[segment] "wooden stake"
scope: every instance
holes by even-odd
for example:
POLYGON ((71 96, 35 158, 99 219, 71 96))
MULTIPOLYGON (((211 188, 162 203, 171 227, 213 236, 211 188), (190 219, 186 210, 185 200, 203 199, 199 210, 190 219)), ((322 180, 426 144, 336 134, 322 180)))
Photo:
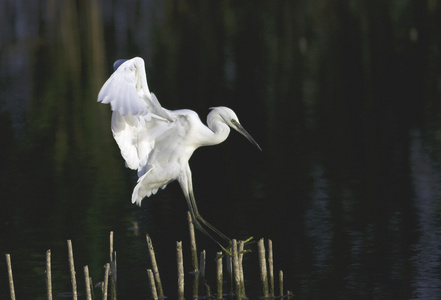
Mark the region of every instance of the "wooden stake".
POLYGON ((283 299, 284 294, 283 291, 283 272, 281 269, 279 272, 279 295, 280 299, 283 299))
POLYGON ((244 241, 239 241, 238 250, 238 257, 239 269, 240 285, 242 293, 244 298, 246 298, 245 286, 244 282, 243 263, 244 245, 244 241))
POLYGON ((47 250, 46 253, 46 274, 47 292, 47 298, 48 300, 52 300, 52 288, 51 269, 51 250, 47 250))
POLYGON ((116 300, 117 298, 117 288, 116 290, 117 284, 117 268, 116 255, 116 251, 114 251, 114 235, 113 231, 110 231, 109 241, 109 245, 110 265, 110 272, 109 270, 110 278, 110 297, 112 300, 116 300))
POLYGON ((245 295, 241 285, 240 275, 240 271, 238 253, 237 242, 234 238, 232 241, 232 251, 233 267, 234 279, 235 287, 236 299, 241 299, 245 298, 245 295))
POLYGON ((75 272, 74 261, 73 253, 72 244, 71 240, 67 240, 68 249, 69 261, 70 271, 72 287, 72 296, 74 300, 77 300, 78 297, 77 292, 76 276, 75 272))
POLYGON ((190 238, 191 251, 192 261, 193 272, 194 276, 193 281, 193 297, 198 297, 199 287, 199 272, 198 259, 195 235, 194 225, 192 217, 189 211, 188 210, 187 214, 190 238))
POLYGON ((268 239, 268 266, 269 288, 269 292, 271 297, 274 297, 275 293, 274 286, 274 280, 273 261, 273 255, 272 240, 268 239))
POLYGON ((187 211, 189 229, 190 237, 191 249, 192 261, 192 265, 195 272, 198 272, 198 265, 197 250, 195 237, 195 233, 193 220, 189 211, 188 213, 187 211))
MULTIPOLYGON (((226 266, 228 275, 228 279, 229 285, 228 284, 229 291, 227 292, 231 295, 235 294, 234 293, 234 286, 233 273, 233 269, 232 256, 228 254, 226 254, 226 266)), ((232 247, 229 249, 231 250, 230 252, 232 253, 232 247)))
POLYGON ((116 300, 117 298, 117 268, 116 251, 113 252, 113 257, 109 264, 110 266, 110 272, 109 270, 110 276, 110 296, 111 300, 116 300))
POLYGON ((6 254, 6 260, 8 272, 9 285, 10 293, 11 300, 15 300, 15 292, 13 278, 11 261, 10 254, 6 254))
POLYGON ((201 279, 204 280, 205 278, 205 274, 206 258, 206 252, 207 251, 203 250, 202 251, 200 254, 200 262, 199 264, 200 268, 199 272, 200 270, 201 279))
POLYGON ((205 295, 207 299, 210 299, 211 297, 211 291, 210 287, 207 283, 205 273, 206 275, 206 252, 204 249, 200 254, 200 264, 199 262, 200 270, 200 281, 202 286, 202 290, 205 290, 205 293, 203 291, 202 294, 206 294, 205 295))
POLYGON ((158 294, 160 298, 164 298, 164 295, 160 276, 155 256, 155 252, 153 246, 151 238, 147 234, 146 237, 148 248, 149 253, 151 260, 154 277, 156 281, 157 289, 158 294))
POLYGON ((223 297, 223 275, 222 256, 222 252, 217 252, 216 259, 216 273, 217 289, 216 298, 217 300, 221 300, 223 297))
POLYGON ((206 257, 206 252, 204 249, 200 254, 199 271, 201 286, 202 295, 205 285, 206 282, 205 277, 206 257))
POLYGON ((199 292, 199 278, 200 276, 199 271, 195 271, 197 272, 191 272, 193 275, 193 298, 198 298, 199 292))
POLYGON ((114 261, 113 260, 113 231, 110 231, 109 242, 110 262, 114 261))
POLYGON ((183 260, 182 245, 182 241, 178 241, 177 244, 177 259, 178 287, 178 299, 183 300, 184 300, 184 273, 183 260))
POLYGON ((259 263, 261 274, 261 279, 263 291, 263 297, 269 297, 268 286, 268 280, 266 264, 265 257, 265 253, 264 240, 263 238, 259 240, 258 245, 258 249, 259 263))
POLYGON ((104 278, 102 286, 102 298, 103 300, 107 300, 108 292, 108 281, 110 270, 110 263, 106 263, 105 266, 105 271, 104 278))
POLYGON ((148 278, 149 280, 149 284, 151 289, 152 297, 154 300, 158 300, 157 290, 156 289, 155 285, 155 281, 153 273, 151 269, 147 269, 148 278))
POLYGON ((88 265, 84 266, 84 273, 85 281, 86 299, 88 300, 92 300, 91 288, 91 284, 90 279, 88 265))

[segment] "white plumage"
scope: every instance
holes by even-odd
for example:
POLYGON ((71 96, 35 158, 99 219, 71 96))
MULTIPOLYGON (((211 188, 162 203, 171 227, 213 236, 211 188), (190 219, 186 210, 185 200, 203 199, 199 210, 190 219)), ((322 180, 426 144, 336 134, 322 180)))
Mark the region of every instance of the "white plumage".
POLYGON ((230 127, 238 131, 260 149, 259 145, 254 140, 241 126, 235 113, 227 107, 213 107, 207 118, 208 127, 202 123, 197 114, 193 111, 184 109, 171 111, 162 107, 154 94, 149 91, 143 59, 137 57, 124 62, 117 61, 115 71, 102 87, 98 96, 98 101, 110 105, 113 112, 112 116, 111 127, 114 137, 126 162, 127 167, 138 171, 138 182, 132 194, 132 202, 140 205, 144 198, 156 193, 161 188, 165 188, 168 183, 178 180, 186 199, 196 225, 211 237, 197 221, 197 219, 223 238, 227 238, 204 220, 198 212, 194 197, 190 170, 188 161, 193 153, 198 147, 219 144, 227 138, 230 131, 230 127))

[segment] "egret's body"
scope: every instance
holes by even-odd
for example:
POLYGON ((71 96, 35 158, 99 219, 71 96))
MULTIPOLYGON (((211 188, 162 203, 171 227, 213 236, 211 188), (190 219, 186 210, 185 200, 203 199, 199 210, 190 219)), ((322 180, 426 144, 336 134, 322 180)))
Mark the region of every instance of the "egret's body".
POLYGON ((172 111, 162 108, 154 94, 149 92, 143 61, 140 57, 123 62, 119 61, 115 62, 115 71, 103 86, 98 96, 98 101, 111 104, 112 112, 112 132, 126 162, 127 167, 138 171, 138 182, 132 194, 132 202, 140 205, 144 198, 156 193, 160 188, 164 188, 172 181, 177 180, 183 191, 196 226, 211 237, 209 233, 200 225, 199 221, 224 239, 229 239, 200 217, 194 198, 190 168, 188 162, 194 151, 199 147, 219 144, 227 138, 231 127, 241 133, 260 149, 258 145, 240 124, 236 115, 231 109, 224 107, 213 107, 207 118, 207 126, 202 123, 198 115, 192 110, 178 110, 172 111))

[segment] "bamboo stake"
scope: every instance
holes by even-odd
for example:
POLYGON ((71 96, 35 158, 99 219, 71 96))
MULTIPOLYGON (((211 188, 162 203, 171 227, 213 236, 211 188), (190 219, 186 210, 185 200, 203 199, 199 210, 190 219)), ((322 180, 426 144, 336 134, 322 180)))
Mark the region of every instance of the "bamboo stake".
POLYGON ((200 254, 200 262, 199 264, 200 268, 199 273, 200 271, 201 279, 203 280, 205 279, 205 275, 206 259, 206 251, 204 250, 202 250, 200 254))
POLYGON ((117 272, 116 255, 116 251, 114 251, 114 232, 110 230, 109 241, 109 245, 110 265, 110 297, 112 300, 116 300, 117 298, 117 293, 116 288, 117 284, 117 272))
POLYGON ((147 233, 146 237, 147 245, 148 245, 148 249, 151 260, 154 277, 156 281, 157 289, 158 294, 160 298, 164 298, 164 295, 160 276, 156 260, 155 253, 153 246, 152 241, 149 235, 147 233))
MULTIPOLYGON (((228 274, 229 284, 229 294, 232 295, 234 294, 234 288, 233 273, 232 256, 228 254, 226 254, 226 266, 228 274)), ((232 252, 232 246, 231 248, 231 254, 232 252)))
POLYGON ((217 288, 216 299, 219 300, 221 300, 223 297, 223 272, 222 267, 223 269, 222 262, 222 252, 217 252, 216 259, 216 264, 217 268, 216 268, 217 288))
POLYGON ((269 297, 268 286, 267 267, 266 269, 265 253, 264 240, 263 238, 259 240, 258 245, 258 249, 259 263, 261 274, 261 279, 263 290, 263 297, 269 297))
POLYGON ((211 298, 211 290, 209 285, 207 284, 205 275, 206 273, 206 252, 204 249, 200 254, 200 264, 199 262, 200 270, 200 281, 202 285, 202 286, 205 290, 205 295, 207 299, 211 298))
POLYGON ((283 272, 281 269, 279 272, 279 296, 282 300, 283 298, 283 272))
POLYGON ((241 290, 244 298, 246 298, 245 286, 244 282, 243 265, 244 244, 244 241, 239 241, 238 252, 239 273, 241 290))
POLYGON ((110 270, 110 263, 106 263, 105 266, 105 271, 104 278, 102 286, 102 290, 103 290, 102 294, 102 298, 103 300, 107 300, 108 292, 108 281, 110 270))
POLYGON ((109 264, 110 266, 110 297, 112 300, 116 300, 117 298, 117 268, 116 251, 113 252, 113 257, 109 264))
POLYGON ((194 277, 193 280, 193 298, 198 298, 199 290, 199 272, 192 272, 194 277))
POLYGON ((273 261, 273 253, 272 240, 268 239, 268 268, 269 286, 270 290, 269 291, 271 297, 274 297, 275 293, 274 286, 274 280, 273 261))
POLYGON ((155 279, 153 273, 151 269, 147 269, 148 278, 149 280, 149 284, 151 288, 152 297, 154 300, 158 300, 157 289, 156 291, 155 283, 155 279))
POLYGON ((236 299, 241 299, 245 298, 245 296, 241 287, 240 275, 240 271, 238 255, 237 241, 234 238, 232 241, 232 251, 233 267, 234 279, 235 287, 236 299))
POLYGON ((9 285, 10 293, 11 300, 15 300, 15 292, 13 278, 11 261, 10 254, 6 254, 6 260, 8 272, 9 285))
POLYGON ((90 289, 91 293, 92 299, 95 299, 94 291, 93 286, 94 288, 93 281, 92 277, 89 276, 91 291, 90 289))
POLYGON ((198 267, 197 250, 195 237, 195 233, 193 220, 189 211, 188 213, 187 211, 189 229, 190 237, 191 249, 192 261, 192 265, 195 272, 198 272, 198 267))
POLYGON ((84 266, 84 274, 85 280, 86 298, 88 300, 92 300, 91 287, 89 272, 88 265, 84 266))
POLYGON ((109 242, 110 262, 114 261, 113 260, 113 231, 110 231, 109 242))
POLYGON ((184 273, 183 260, 182 245, 182 241, 178 241, 177 244, 177 260, 178 280, 178 299, 183 300, 184 300, 184 273))
POLYGON ((193 281, 193 297, 198 297, 199 287, 199 272, 198 259, 196 243, 194 225, 192 217, 189 211, 187 213, 188 222, 190 237, 191 250, 192 262, 194 278, 193 281))
POLYGON ((52 287, 51 268, 51 250, 47 250, 46 253, 46 274, 47 292, 47 298, 48 300, 52 300, 52 287))
POLYGON ((68 250, 69 259, 70 271, 72 287, 72 296, 74 300, 77 300, 78 295, 77 294, 77 288, 75 272, 74 261, 73 253, 72 244, 71 240, 67 240, 68 250))
MULTIPOLYGON (((206 258, 206 252, 204 249, 200 254, 199 271, 201 286, 201 290, 203 291, 205 286, 205 276, 206 258)), ((203 294, 203 292, 201 293, 203 294)))

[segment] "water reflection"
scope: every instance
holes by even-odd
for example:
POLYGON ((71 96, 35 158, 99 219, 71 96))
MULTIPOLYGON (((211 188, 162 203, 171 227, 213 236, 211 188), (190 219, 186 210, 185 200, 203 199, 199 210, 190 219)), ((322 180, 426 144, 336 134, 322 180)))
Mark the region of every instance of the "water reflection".
MULTIPOLYGON (((440 298, 439 245, 440 234, 439 199, 441 130, 439 96, 440 37, 438 32, 441 9, 434 1, 418 2, 368 1, 333 3, 322 1, 265 2, 245 1, 200 2, 194 1, 39 1, 23 6, 18 1, 0 0, 0 11, 0 117, 2 144, 0 148, 0 184, 2 195, 0 206, 0 253, 11 252, 18 298, 44 297, 43 255, 48 248, 52 250, 56 293, 69 291, 69 283, 65 239, 73 239, 77 268, 89 263, 92 278, 100 278, 107 255, 108 232, 114 229, 120 261, 118 290, 122 298, 147 296, 148 292, 145 277, 147 262, 143 233, 149 232, 160 255, 159 262, 171 298, 175 292, 174 244, 176 240, 187 240, 185 202, 177 185, 172 185, 137 209, 128 201, 136 179, 124 166, 110 132, 108 107, 95 103, 98 90, 109 74, 115 58, 141 56, 146 60, 150 85, 164 106, 171 109, 192 108, 204 119, 209 107, 221 104, 232 107, 265 151, 260 153, 234 134, 221 146, 197 150, 191 161, 196 195, 202 214, 229 235, 244 239, 251 235, 271 238, 274 244, 276 269, 284 269, 286 287, 293 290, 299 299, 339 298, 344 299, 440 298), (141 235, 137 237, 128 229, 134 220, 139 222, 141 235)), ((260 291, 250 257, 248 296, 258 298, 260 291)), ((0 272, 0 298, 8 298, 6 272, 0 272)), ((209 241, 200 236, 200 247, 214 254, 218 249, 209 241)))
POLYGON ((413 297, 416 299, 421 299, 430 298, 434 295, 441 295, 440 284, 440 279, 438 275, 440 267, 439 257, 441 233, 440 228, 439 200, 441 197, 441 193, 439 185, 440 179, 440 174, 429 157, 426 149, 424 149, 421 132, 416 131, 412 133, 412 149, 411 154, 413 181, 415 196, 415 207, 417 218, 417 227, 420 234, 417 241, 413 245, 412 250, 414 254, 411 259, 412 265, 415 270, 415 281, 411 283, 414 290, 413 297))

